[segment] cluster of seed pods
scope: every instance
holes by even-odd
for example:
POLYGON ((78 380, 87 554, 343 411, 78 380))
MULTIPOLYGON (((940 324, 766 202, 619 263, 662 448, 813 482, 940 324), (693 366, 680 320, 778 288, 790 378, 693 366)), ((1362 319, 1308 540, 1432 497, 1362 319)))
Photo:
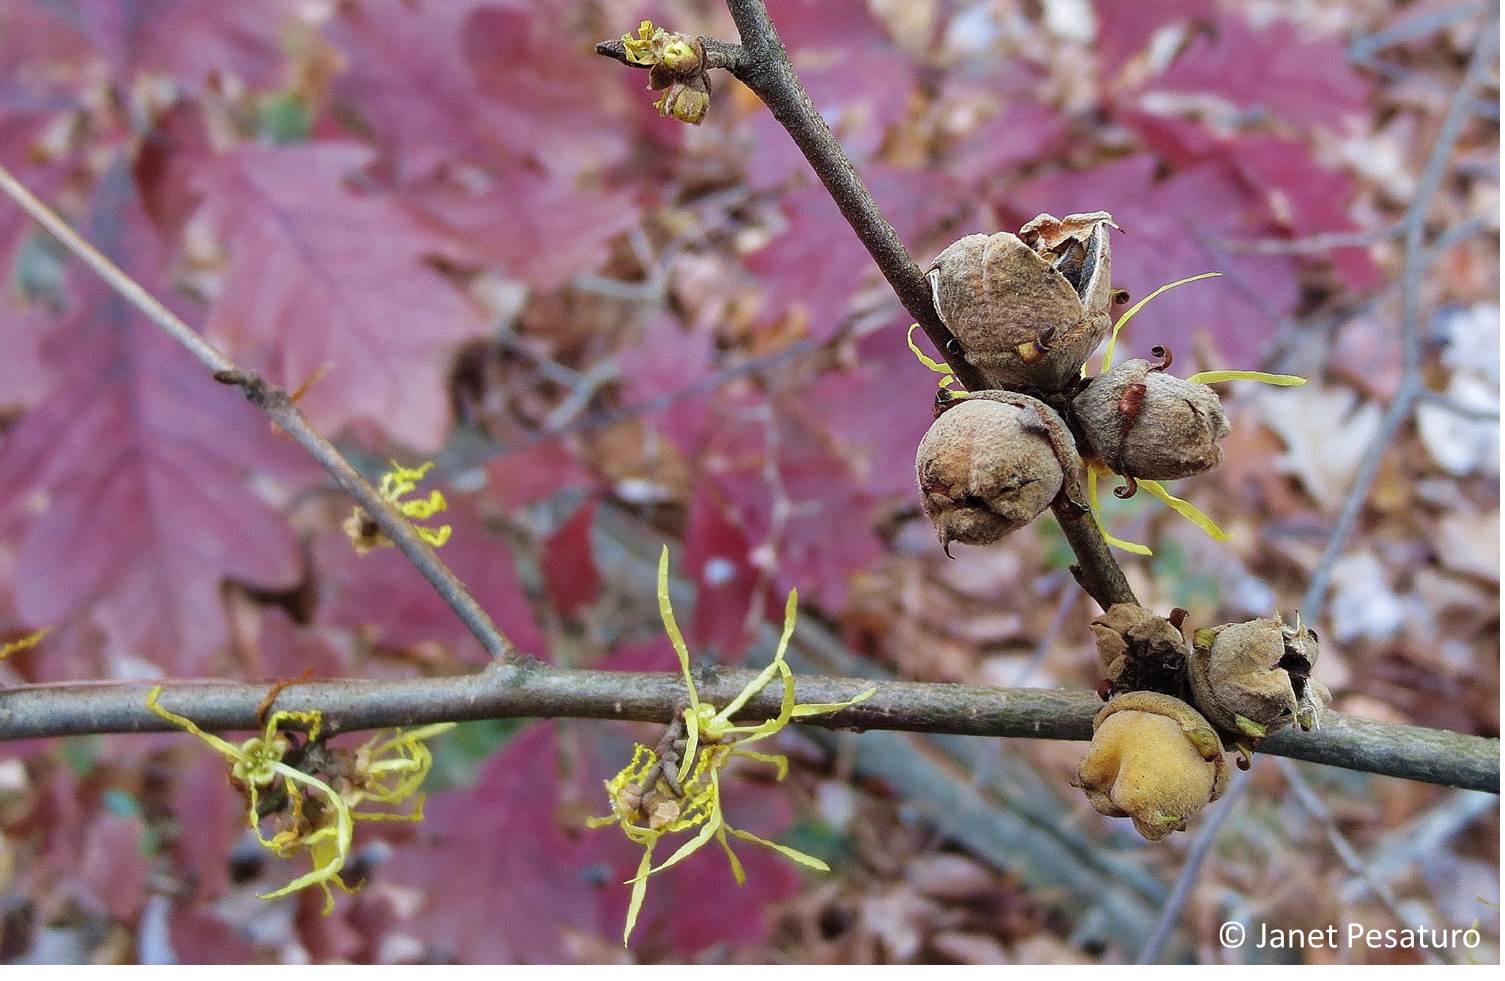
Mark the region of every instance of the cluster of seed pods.
MULTIPOLYGON (((1170 375, 1171 351, 1157 346, 1149 358, 1110 363, 1119 327, 1156 293, 1149 295, 1113 325, 1110 306, 1124 297, 1111 286, 1110 214, 1099 212, 1057 218, 1042 214, 1015 233, 972 234, 944 249, 928 272, 936 311, 989 390, 938 394, 935 420, 917 448, 916 469, 922 504, 949 556, 951 542, 986 546, 1027 525, 1053 504, 1095 509, 1096 478, 1105 473, 1122 477, 1121 498, 1143 486, 1211 531, 1217 526, 1157 484, 1206 472, 1222 462, 1221 442, 1231 431, 1217 393, 1205 383, 1170 375), (1102 374, 1088 379, 1084 365, 1111 334, 1102 374)), ((1185 827, 1188 819, 1225 791, 1229 777, 1224 746, 1233 746, 1244 768, 1257 741, 1289 724, 1312 729, 1327 692, 1308 677, 1317 652, 1316 635, 1298 621, 1291 627, 1276 617, 1197 630, 1189 644, 1182 628, 1185 610, 1163 618, 1133 604, 1117 604, 1092 624, 1105 677, 1099 692, 1107 703, 1094 720, 1094 738, 1075 780, 1097 811, 1131 819, 1141 835, 1153 840, 1185 827)), ((1276 384, 1299 384, 1302 379, 1251 372, 1219 372, 1201 376, 1221 380, 1242 376, 1276 384)))

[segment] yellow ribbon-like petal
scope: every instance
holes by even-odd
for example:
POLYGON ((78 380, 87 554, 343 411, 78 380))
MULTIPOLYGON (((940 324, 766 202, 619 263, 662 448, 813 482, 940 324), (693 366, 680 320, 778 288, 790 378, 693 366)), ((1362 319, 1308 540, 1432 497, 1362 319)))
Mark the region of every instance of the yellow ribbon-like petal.
POLYGON ((13 655, 33 648, 52 631, 51 626, 34 632, 28 635, 6 643, 0 646, 0 661, 3 661, 13 655))
POLYGON ((735 880, 738 885, 744 885, 746 881, 745 871, 740 860, 731 847, 727 838, 727 829, 724 825, 718 831, 716 837, 728 859, 735 880))
POLYGON ((832 713, 859 703, 876 694, 877 688, 873 687, 848 700, 834 703, 805 703, 794 706, 793 713, 793 718, 802 718, 816 715, 832 713))
POLYGON ((830 868, 827 863, 815 857, 788 846, 762 838, 749 832, 734 828, 728 828, 731 834, 739 838, 760 844, 773 850, 798 863, 820 871, 829 872, 830 868))
POLYGON ((1237 380, 1248 380, 1281 387, 1294 387, 1306 384, 1307 379, 1301 376, 1269 373, 1249 370, 1213 370, 1196 373, 1185 380, 1190 382, 1208 385, 1237 380))
POLYGON ((786 607, 782 632, 772 662, 730 702, 713 718, 713 724, 725 723, 753 697, 762 691, 779 671, 795 627, 797 616, 797 590, 792 588, 786 599, 786 607))
POLYGON ((1222 276, 1220 272, 1208 272, 1176 281, 1159 287, 1130 307, 1118 320, 1114 326, 1104 354, 1102 373, 1106 373, 1111 369, 1119 333, 1136 314, 1149 302, 1168 290, 1197 281, 1222 276))
POLYGON ((922 352, 913 339, 913 333, 920 327, 917 323, 911 325, 906 336, 907 345, 912 352, 925 367, 943 376, 938 383, 939 388, 949 390, 951 385, 956 381, 955 377, 950 366, 944 362, 931 358, 922 352))
POLYGON ((1108 545, 1136 554, 1146 556, 1153 555, 1153 551, 1147 546, 1121 539, 1109 533, 1103 520, 1098 497, 1098 470, 1089 466, 1087 473, 1088 504, 1093 518, 1108 545))
POLYGON ((646 893, 648 868, 650 868, 654 849, 657 842, 657 835, 646 843, 645 849, 636 874, 633 879, 629 880, 632 884, 631 896, 627 912, 623 938, 624 948, 628 945, 630 936, 634 928, 646 893))
POLYGON ((238 762, 248 762, 248 755, 242 748, 212 734, 207 733, 186 717, 174 713, 159 705, 158 699, 162 691, 162 686, 155 686, 147 696, 146 707, 156 715, 198 737, 230 760, 238 762))
MULTIPOLYGON (((335 814, 335 825, 331 828, 326 826, 302 838, 299 843, 306 846, 332 838, 333 850, 321 849, 313 870, 281 888, 259 896, 264 899, 276 898, 319 883, 323 883, 337 878, 348 857, 353 836, 353 819, 345 802, 326 782, 278 761, 271 766, 288 781, 307 786, 319 792, 327 799, 335 814), (323 857, 322 865, 318 861, 318 857, 323 857)), ((296 791, 290 790, 290 796, 296 796, 296 791)))
POLYGON ((1226 533, 1208 516, 1190 503, 1173 495, 1159 482, 1154 480, 1140 479, 1138 485, 1189 521, 1196 525, 1210 537, 1218 541, 1227 541, 1230 536, 1226 533))

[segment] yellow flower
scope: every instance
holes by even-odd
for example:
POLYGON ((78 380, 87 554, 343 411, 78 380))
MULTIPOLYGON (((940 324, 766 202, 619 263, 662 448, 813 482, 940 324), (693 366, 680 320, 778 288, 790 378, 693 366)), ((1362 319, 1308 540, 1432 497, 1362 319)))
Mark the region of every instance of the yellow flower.
POLYGON ((633 888, 624 930, 624 946, 628 942, 641 908, 650 876, 674 866, 714 839, 723 847, 738 885, 745 881, 743 866, 730 845, 728 836, 763 845, 802 865, 822 871, 830 868, 818 858, 729 825, 722 810, 720 771, 735 757, 747 758, 775 767, 776 779, 782 780, 788 773, 787 757, 746 749, 748 745, 780 732, 792 719, 834 712, 871 697, 875 688, 844 702, 796 704, 793 675, 784 658, 797 619, 797 593, 792 589, 787 600, 783 630, 772 662, 721 709, 700 700, 692 677, 688 650, 675 618, 668 593, 668 547, 662 549, 658 573, 658 598, 663 623, 678 657, 690 701, 683 714, 684 746, 677 765, 645 746, 636 744, 631 762, 605 785, 613 814, 588 820, 592 828, 618 823, 629 840, 645 848, 635 876, 628 882, 633 888), (771 683, 777 674, 784 692, 777 716, 749 726, 732 722, 733 716, 771 683), (700 829, 659 866, 652 865, 653 853, 661 837, 693 829, 700 829))
POLYGON ((922 352, 913 339, 913 334, 919 327, 919 323, 911 324, 906 336, 906 341, 909 348, 923 366, 942 376, 938 382, 939 389, 956 398, 965 398, 969 393, 962 389, 950 366, 944 362, 931 358, 922 352))
MULTIPOLYGON (((1217 541, 1226 541, 1229 537, 1212 519, 1192 504, 1170 493, 1159 481, 1137 477, 1128 486, 1143 489, 1217 541)), ((1119 334, 1129 321, 1152 300, 1168 290, 1197 281, 1218 277, 1222 273, 1210 272, 1179 280, 1159 287, 1130 307, 1115 323, 1105 349, 1100 376, 1108 373, 1112 368, 1119 334)), ((1087 485, 1089 504, 1093 517, 1108 544, 1136 554, 1148 556, 1154 554, 1148 546, 1120 539, 1108 532, 1102 517, 1097 487, 1099 476, 1112 476, 1114 472, 1108 467, 1089 463, 1087 485)), ((1244 370, 1219 370, 1196 373, 1185 380, 1189 383, 1206 385, 1235 380, 1250 380, 1278 386, 1297 386, 1305 384, 1305 379, 1299 376, 1244 370)), ((1085 363, 1082 368, 1082 377, 1088 377, 1085 363)))
MULTIPOLYGON (((433 489, 426 498, 404 501, 404 497, 414 491, 419 483, 434 466, 433 462, 426 462, 416 468, 406 468, 393 461, 391 469, 383 474, 378 490, 381 496, 392 504, 405 516, 414 520, 414 529, 423 540, 435 548, 443 546, 449 539, 452 532, 451 526, 427 527, 418 524, 447 509, 447 502, 441 491, 433 489)), ((374 548, 392 544, 368 514, 357 505, 343 527, 359 554, 365 554, 374 548)))
POLYGON ((656 63, 658 59, 653 53, 654 43, 668 32, 656 27, 651 20, 641 20, 636 37, 630 34, 624 35, 622 41, 628 62, 637 65, 650 66, 656 63))
POLYGON ((325 894, 324 914, 333 911, 333 885, 348 893, 354 891, 340 876, 350 854, 356 820, 422 821, 423 796, 419 795, 411 813, 355 810, 366 801, 395 806, 414 796, 432 766, 432 755, 422 741, 453 728, 454 723, 435 724, 408 731, 397 729, 385 738, 379 733, 357 749, 337 779, 326 780, 288 764, 284 759, 294 744, 281 730, 285 724, 296 723, 307 728, 307 745, 317 742, 322 723, 321 712, 278 711, 268 716, 263 733, 237 745, 205 731, 187 718, 159 705, 160 685, 149 692, 146 704, 151 712, 197 736, 231 762, 231 778, 247 792, 247 821, 262 846, 284 859, 306 850, 310 855, 312 870, 260 898, 273 899, 317 884, 325 894), (268 839, 261 829, 260 803, 264 793, 280 790, 286 799, 281 828, 268 839))

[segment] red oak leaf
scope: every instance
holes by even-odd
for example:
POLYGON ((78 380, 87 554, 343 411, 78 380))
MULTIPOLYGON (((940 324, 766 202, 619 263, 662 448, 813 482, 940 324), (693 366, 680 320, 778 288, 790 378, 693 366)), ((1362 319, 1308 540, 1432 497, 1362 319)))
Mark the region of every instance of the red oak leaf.
POLYGON ((651 417, 656 427, 670 437, 684 454, 697 454, 715 421, 713 412, 708 410, 712 401, 707 395, 667 402, 687 387, 712 374, 715 342, 710 329, 687 329, 669 317, 658 317, 644 328, 637 342, 624 349, 618 357, 625 404, 637 406, 665 406, 651 417))
POLYGON ((150 870, 147 857, 142 851, 143 823, 140 817, 106 814, 98 816, 89 828, 81 851, 77 856, 78 867, 74 885, 80 900, 87 905, 97 905, 118 922, 132 923, 146 898, 147 877, 150 870))
POLYGON ((606 933, 599 909, 598 890, 581 872, 580 846, 563 835, 553 814, 559 803, 553 725, 542 721, 521 732, 483 766, 473 788, 439 793, 429 798, 424 821, 413 840, 400 846, 389 867, 382 870, 382 881, 420 891, 421 900, 401 926, 428 946, 435 959, 475 963, 557 963, 567 958, 563 930, 574 929, 596 934, 606 933))
POLYGON ((889 127, 904 117, 915 80, 915 65, 908 53, 896 46, 864 4, 832 4, 819 0, 772 0, 767 8, 785 41, 802 80, 814 103, 857 160, 876 152, 889 127))
POLYGON ((437 447, 449 427, 450 407, 444 392, 454 348, 484 331, 482 320, 454 287, 424 262, 442 243, 419 226, 393 197, 354 191, 343 181, 370 161, 371 152, 350 144, 317 144, 282 148, 247 146, 204 164, 197 177, 207 214, 229 249, 229 265, 209 315, 209 331, 275 382, 294 389, 328 369, 299 404, 326 433, 360 420, 376 423, 395 439, 419 449, 437 447))
POLYGON ((1243 110, 1266 112, 1294 124, 1336 127, 1349 117, 1363 112, 1368 102, 1369 84, 1351 63, 1340 40, 1328 35, 1305 37, 1290 21, 1278 21, 1259 31, 1238 18, 1219 18, 1215 36, 1199 35, 1168 69, 1148 83, 1145 90, 1221 96, 1243 110))
POLYGON ((1127 60, 1144 50, 1155 33, 1172 23, 1196 20, 1203 21, 1210 19, 1214 12, 1211 0, 1098 0, 1092 7, 1097 19, 1095 51, 1099 60, 1101 84, 1110 87, 1127 60))
POLYGON ((473 74, 488 109, 501 126, 514 156, 544 165, 551 173, 572 177, 586 171, 598 171, 624 155, 628 149, 628 136, 619 123, 629 104, 619 85, 621 68, 605 58, 581 56, 598 38, 577 32, 569 17, 544 5, 514 0, 477 8, 464 22, 459 43, 464 62, 473 74))
MULTIPOLYGON (((1188 168, 1201 163, 1216 162, 1235 175, 1261 201, 1272 224, 1291 236, 1302 237, 1323 233, 1353 231, 1357 226, 1347 215, 1347 206, 1354 196, 1354 183, 1346 174, 1320 166, 1303 143, 1265 134, 1222 136, 1213 134, 1197 122, 1184 117, 1121 109, 1117 115, 1151 147, 1176 168, 1188 168)), ((1330 254, 1348 289, 1357 292, 1379 285, 1382 273, 1365 248, 1353 247, 1335 250, 1330 254)))
POLYGON ((54 319, 50 313, 37 307, 19 308, 8 298, 0 298, 0 410, 30 405, 48 389, 48 382, 45 365, 41 355, 42 339, 54 319))
POLYGON ((875 511, 873 499, 866 488, 852 479, 832 479, 832 473, 841 473, 844 463, 835 453, 824 431, 781 416, 784 421, 781 439, 780 474, 791 503, 791 517, 776 554, 776 596, 781 596, 792 586, 798 587, 803 602, 818 604, 829 610, 839 610, 845 601, 849 576, 877 560, 885 550, 874 530, 875 511))
MULTIPOLYGON (((865 282, 879 278, 873 260, 824 188, 815 184, 787 194, 782 205, 789 222, 782 232, 747 260, 747 264, 763 281, 770 313, 777 316, 791 311, 805 319, 810 336, 822 340, 833 337, 841 328, 854 294, 865 282)), ((946 193, 955 185, 932 173, 870 168, 866 176, 876 200, 903 239, 912 239, 948 207, 956 192, 946 193)))
POLYGON ((545 499, 560 491, 590 485, 590 480, 563 439, 550 439, 506 449, 486 463, 487 486, 484 493, 486 500, 505 511, 510 512, 545 499))
MULTIPOLYGON (((10 479, 4 526, 20 540, 16 590, 17 610, 27 622, 55 625, 86 614, 106 630, 118 671, 125 656, 179 673, 200 673, 225 636, 218 584, 227 577, 270 586, 288 585, 298 575, 292 538, 283 518, 245 486, 249 461, 295 473, 290 445, 276 439, 264 418, 233 391, 211 381, 205 368, 114 296, 93 273, 74 266, 65 286, 69 307, 44 351, 57 384, 10 430, 0 451, 0 470, 10 479)), ((160 248, 120 166, 104 178, 85 229, 96 243, 161 297, 171 296, 159 271, 160 248)))
MULTIPOLYGON (((36 193, 49 197, 62 173, 59 167, 38 167, 33 157, 39 138, 50 123, 78 106, 78 95, 68 81, 82 76, 91 53, 83 36, 59 14, 34 3, 8 3, 0 6, 0 162, 36 193)), ((22 211, 7 201, 0 209, 0 271, 8 280, 18 243, 32 226, 22 211)))
POLYGON ((848 575, 872 562, 883 550, 873 529, 874 501, 864 488, 852 480, 843 460, 832 451, 831 438, 822 422, 811 422, 780 407, 775 411, 777 488, 771 485, 763 455, 769 439, 765 424, 748 419, 746 410, 728 417, 712 435, 709 448, 701 454, 706 466, 699 479, 714 481, 731 521, 740 525, 755 551, 766 549, 775 574, 770 603, 780 615, 782 597, 791 586, 800 589, 801 601, 838 610, 845 599, 848 575), (782 523, 775 523, 774 514, 782 512, 782 523), (776 510, 777 494, 784 498, 776 510))
POLYGON ((336 79, 335 96, 354 111, 396 161, 401 180, 428 177, 442 164, 460 161, 483 165, 510 165, 531 160, 565 176, 604 166, 627 150, 627 138, 606 110, 625 103, 614 65, 582 55, 589 43, 568 33, 543 6, 508 0, 372 0, 344 6, 329 27, 330 37, 347 56, 348 68, 336 79))
POLYGON ((786 196, 785 205, 788 222, 783 231, 758 252, 748 257, 747 265, 763 282, 767 313, 772 317, 792 315, 799 319, 810 336, 824 341, 841 331, 854 295, 866 280, 877 275, 869 255, 846 223, 823 187, 805 187, 786 196))
POLYGON ((505 141, 501 125, 479 101, 474 78, 459 66, 461 30, 472 11, 487 5, 488 0, 371 0, 358 4, 344 4, 326 29, 332 41, 347 57, 346 69, 335 79, 334 97, 358 116, 383 150, 394 157, 401 177, 428 176, 439 164, 454 158, 484 158, 505 141))
POLYGON ((506 273, 540 289, 556 288, 578 273, 592 271, 606 258, 609 240, 638 223, 640 210, 628 195, 597 192, 576 186, 573 180, 550 175, 528 165, 509 168, 489 180, 485 189, 473 190, 450 183, 430 184, 412 190, 416 211, 453 242, 460 256, 472 261, 495 263, 506 273))
POLYGON ((694 650, 714 652, 718 658, 736 661, 751 638, 748 616, 758 598, 754 591, 759 579, 758 570, 751 564, 751 545, 744 526, 727 514, 710 481, 698 482, 690 506, 688 522, 684 534, 685 548, 683 572, 695 583, 695 602, 689 635, 694 650))
MULTIPOLYGON (((918 362, 905 344, 904 333, 911 322, 906 317, 859 340, 855 364, 844 370, 824 373, 813 385, 809 399, 788 399, 782 410, 828 432, 831 447, 844 459, 850 478, 876 499, 911 496, 915 491, 914 459, 916 447, 933 420, 932 407, 939 377, 918 362)), ((918 331, 916 342, 935 355, 918 331)))
MULTIPOLYGON (((1274 136, 1250 136, 1233 142, 1228 157, 1248 182, 1267 196, 1271 210, 1295 238, 1322 233, 1356 231, 1358 226, 1349 218, 1347 207, 1354 195, 1354 183, 1346 174, 1319 165, 1303 145, 1274 136)), ((1356 292, 1378 287, 1383 282, 1383 274, 1365 247, 1335 249, 1330 256, 1347 289, 1356 292)))
MULTIPOLYGON (((983 184, 1006 177, 1023 165, 1050 158, 1058 152, 1069 131, 1067 120, 1054 111, 1030 100, 1009 104, 994 117, 974 130, 947 152, 945 175, 969 185, 983 184)), ((1027 89, 1020 93, 1021 98, 1028 99, 1030 94, 1027 89)))
POLYGON ((285 59, 280 41, 283 29, 296 17, 298 0, 260 0, 253 4, 208 0, 78 0, 78 17, 120 82, 127 85, 139 71, 162 71, 196 90, 212 73, 231 75, 256 88, 277 82, 285 59))
POLYGON ((559 612, 566 617, 573 617, 579 609, 593 603, 600 593, 602 581, 594 560, 591 538, 598 502, 593 498, 583 503, 545 542, 540 560, 545 585, 559 612))
POLYGON ((1114 285, 1128 290, 1136 299, 1167 283, 1202 272, 1220 271, 1224 278, 1187 285, 1160 296, 1137 317, 1123 338, 1123 356, 1140 356, 1157 343, 1189 356, 1195 335, 1208 332, 1228 364, 1209 367, 1258 365, 1264 342, 1274 334, 1279 318, 1293 310, 1298 297, 1294 263, 1289 257, 1238 254, 1224 247, 1224 241, 1264 237, 1272 232, 1263 200, 1221 166, 1209 164, 1186 170, 1161 181, 1154 180, 1156 161, 1151 155, 1139 155, 1085 171, 1062 172, 1016 188, 1009 197, 1015 226, 1041 212, 1060 214, 1097 210, 1110 210, 1125 233, 1115 233, 1113 256, 1114 285))

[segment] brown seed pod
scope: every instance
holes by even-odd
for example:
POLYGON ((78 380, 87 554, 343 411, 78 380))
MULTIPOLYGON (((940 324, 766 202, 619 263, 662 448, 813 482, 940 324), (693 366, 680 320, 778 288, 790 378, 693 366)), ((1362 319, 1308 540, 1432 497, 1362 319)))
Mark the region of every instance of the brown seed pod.
POLYGON ((1144 608, 1133 604, 1115 604, 1090 624, 1096 639, 1099 658, 1106 680, 1098 691, 1104 699, 1129 691, 1152 690, 1184 697, 1188 694, 1186 676, 1190 649, 1179 627, 1187 611, 1175 609, 1169 618, 1163 618, 1144 608))
POLYGON ((1042 214, 1025 225, 1017 236, 1006 232, 970 235, 950 245, 936 259, 928 273, 937 312, 962 347, 967 361, 977 367, 989 383, 999 387, 1057 391, 1076 381, 1082 364, 1108 333, 1112 298, 1109 227, 1115 227, 1108 212, 1098 212, 1059 219, 1042 214))
POLYGON ((978 393, 946 409, 934 422, 921 441, 916 455, 916 472, 924 510, 934 524, 944 548, 954 541, 975 545, 990 545, 1031 521, 1052 503, 1067 480, 1049 432, 1036 411, 1002 393, 978 393), (1008 401, 986 397, 993 394, 1008 401))
POLYGON ((1072 413, 1085 440, 1083 451, 1124 476, 1161 480, 1171 480, 1202 473, 1219 465, 1222 453, 1219 443, 1231 431, 1218 397, 1212 388, 1167 374, 1144 359, 1130 359, 1094 379, 1072 402, 1072 413))
POLYGON ((1148 840, 1159 840, 1174 831, 1184 829, 1188 820, 1209 802, 1219 799, 1226 789, 1230 773, 1217 732, 1195 709, 1178 699, 1160 693, 1139 691, 1118 695, 1096 714, 1092 743, 1079 768, 1077 782, 1096 811, 1107 816, 1131 818, 1137 831, 1148 840))
POLYGON ((1196 705, 1219 728, 1253 742, 1294 723, 1307 730, 1316 727, 1323 702, 1330 696, 1325 687, 1309 678, 1319 650, 1316 634, 1298 621, 1288 626, 1278 616, 1196 630, 1188 677, 1196 705))

